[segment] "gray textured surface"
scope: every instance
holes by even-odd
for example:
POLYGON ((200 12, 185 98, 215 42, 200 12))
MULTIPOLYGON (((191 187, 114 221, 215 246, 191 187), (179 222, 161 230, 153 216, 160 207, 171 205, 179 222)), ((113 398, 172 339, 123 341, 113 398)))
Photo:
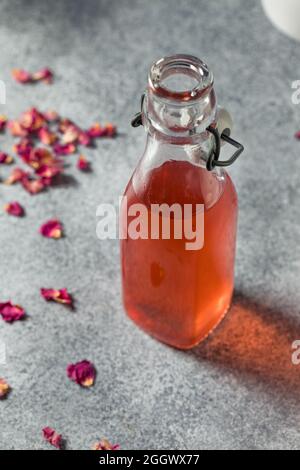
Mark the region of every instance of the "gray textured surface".
MULTIPOLYGON (((300 46, 274 30, 263 14, 259 1, 226 0, 212 1, 188 0, 177 2, 171 0, 71 1, 52 2, 3 0, 0 6, 0 78, 7 83, 8 98, 4 111, 14 117, 34 103, 43 109, 52 108, 84 125, 98 119, 116 122, 122 134, 116 141, 99 142, 98 150, 87 152, 93 162, 93 173, 82 175, 71 165, 69 172, 74 178, 71 183, 35 197, 28 196, 19 188, 0 187, 1 202, 14 199, 23 200, 28 216, 21 220, 1 216, 0 244, 1 262, 1 299, 11 299, 25 307, 29 315, 27 322, 11 325, 0 323, 0 334, 7 344, 7 366, 0 366, 0 376, 5 376, 14 389, 8 399, 0 403, 0 448, 5 449, 47 449, 41 438, 41 428, 48 424, 63 433, 70 448, 88 449, 98 437, 106 436, 124 449, 300 448, 300 369, 291 365, 291 341, 300 338, 300 226, 299 203, 300 145, 292 137, 300 123, 300 110, 291 104, 291 82, 300 78, 300 46), (137 329, 124 315, 120 298, 119 253, 117 242, 98 242, 95 235, 95 209, 100 202, 115 200, 121 193, 144 147, 144 131, 132 131, 127 123, 137 108, 149 64, 159 56, 182 51, 204 57, 214 70, 219 101, 231 109, 236 121, 235 135, 246 145, 247 152, 231 171, 239 193, 240 209, 236 293, 233 309, 213 336, 192 352, 185 353, 173 350, 153 340, 137 329), (16 66, 34 69, 44 65, 52 66, 57 77, 53 86, 23 87, 11 81, 10 70, 16 66), (66 364, 85 358, 95 361, 98 371, 97 385, 91 390, 83 390, 68 381, 65 371, 66 364), (68 287, 77 299, 77 312, 70 313, 60 306, 45 303, 39 296, 40 286, 68 287), (38 225, 51 216, 61 217, 66 229, 66 238, 57 242, 43 240, 37 233, 38 225)), ((1 148, 6 149, 7 141, 1 137, 1 148)))

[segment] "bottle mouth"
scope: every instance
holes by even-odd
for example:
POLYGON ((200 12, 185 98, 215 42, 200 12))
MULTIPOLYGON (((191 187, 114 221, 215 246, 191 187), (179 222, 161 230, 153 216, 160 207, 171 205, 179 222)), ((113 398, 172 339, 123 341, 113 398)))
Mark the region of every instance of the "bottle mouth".
POLYGON ((206 64, 195 56, 178 54, 173 56, 161 58, 152 65, 149 75, 149 86, 153 93, 164 98, 181 101, 189 101, 196 100, 209 92, 213 85, 213 75, 206 64))

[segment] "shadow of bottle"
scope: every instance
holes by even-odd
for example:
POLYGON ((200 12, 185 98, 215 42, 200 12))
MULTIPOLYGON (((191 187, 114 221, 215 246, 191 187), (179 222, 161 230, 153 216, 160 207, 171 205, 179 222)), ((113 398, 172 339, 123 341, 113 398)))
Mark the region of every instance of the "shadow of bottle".
POLYGON ((239 378, 241 382, 261 387, 275 399, 283 396, 288 401, 293 400, 299 403, 300 397, 300 366, 293 365, 292 356, 293 352, 292 345, 294 341, 300 339, 300 319, 289 316, 289 312, 280 311, 275 308, 270 308, 252 300, 240 292, 236 292, 230 312, 216 331, 197 347, 187 353, 199 361, 209 361, 223 370, 227 370, 239 378))

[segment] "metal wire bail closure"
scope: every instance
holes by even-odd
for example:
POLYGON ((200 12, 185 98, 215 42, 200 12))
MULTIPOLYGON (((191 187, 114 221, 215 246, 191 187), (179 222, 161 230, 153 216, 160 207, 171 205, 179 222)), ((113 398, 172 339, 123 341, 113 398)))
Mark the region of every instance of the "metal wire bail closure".
MULTIPOLYGON (((244 150, 244 146, 230 137, 230 129, 225 129, 221 135, 216 127, 210 126, 206 130, 213 135, 214 139, 214 147, 207 161, 206 167, 208 171, 212 171, 216 167, 226 167, 232 165, 243 152, 244 150), (225 161, 221 161, 219 160, 221 149, 221 140, 222 140, 231 145, 237 149, 229 159, 225 161)), ((135 116, 131 122, 132 127, 136 128, 143 125, 142 118, 142 111, 138 112, 135 116)), ((145 94, 143 94, 141 98, 141 110, 142 110, 145 94)))

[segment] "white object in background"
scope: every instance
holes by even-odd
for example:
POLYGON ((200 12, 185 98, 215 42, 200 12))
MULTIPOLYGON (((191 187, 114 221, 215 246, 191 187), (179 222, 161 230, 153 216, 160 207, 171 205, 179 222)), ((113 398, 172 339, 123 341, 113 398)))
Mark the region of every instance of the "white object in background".
POLYGON ((267 15, 273 23, 277 27, 283 32, 295 39, 300 40, 300 0, 262 0, 263 6, 267 15))

